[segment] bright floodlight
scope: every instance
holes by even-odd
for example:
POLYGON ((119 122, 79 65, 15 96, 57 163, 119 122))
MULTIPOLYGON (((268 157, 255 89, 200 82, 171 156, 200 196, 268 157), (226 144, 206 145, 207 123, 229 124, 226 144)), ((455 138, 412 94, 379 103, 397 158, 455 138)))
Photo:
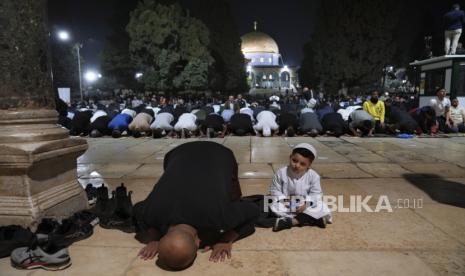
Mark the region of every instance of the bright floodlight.
POLYGON ((142 77, 143 75, 143 73, 139 72, 135 74, 135 78, 138 79, 142 77))
POLYGON ((59 31, 58 33, 58 37, 59 39, 64 41, 69 40, 70 36, 68 32, 66 31, 59 31))
POLYGON ((251 72, 252 70, 252 68, 249 64, 247 67, 247 72, 251 72))
POLYGON ((98 79, 100 74, 94 71, 88 70, 90 71, 85 72, 84 77, 87 82, 94 82, 98 79))

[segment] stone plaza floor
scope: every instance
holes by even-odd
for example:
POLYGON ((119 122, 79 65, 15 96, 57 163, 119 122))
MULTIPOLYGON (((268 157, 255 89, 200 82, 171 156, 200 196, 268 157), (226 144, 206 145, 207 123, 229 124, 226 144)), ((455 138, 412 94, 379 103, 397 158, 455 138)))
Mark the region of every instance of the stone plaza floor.
MULTIPOLYGON (((319 156, 312 166, 321 176, 321 184, 325 195, 343 196, 343 207, 349 207, 350 196, 373 196, 368 204, 373 210, 381 197, 388 198, 394 211, 366 212, 333 212, 334 222, 325 229, 306 227, 273 233, 270 229, 257 229, 255 234, 233 245, 232 259, 219 264, 208 262, 209 253, 199 253, 193 267, 175 274, 192 275, 447 275, 465 275, 465 137, 441 138, 417 138, 411 139, 383 138, 323 137, 317 138, 299 137, 293 138, 227 137, 223 139, 208 139, 222 144, 233 150, 239 165, 239 174, 243 195, 268 194, 272 176, 277 169, 287 163, 291 147, 300 142, 309 142, 317 148, 319 156)), ((151 190, 163 172, 163 157, 170 150, 182 143, 200 139, 181 139, 119 138, 88 139, 89 149, 78 160, 78 177, 83 186, 89 183, 97 185, 103 182, 114 188, 122 182, 133 192, 133 203, 143 200, 151 190)), ((154 261, 140 261, 136 256, 142 245, 134 239, 133 235, 114 230, 106 230, 97 226, 90 238, 76 243, 69 248, 73 264, 66 270, 54 273, 41 270, 31 271, 21 271, 11 268, 8 258, 0 260, 0 275, 113 275, 156 275, 173 274, 157 267, 154 261)))

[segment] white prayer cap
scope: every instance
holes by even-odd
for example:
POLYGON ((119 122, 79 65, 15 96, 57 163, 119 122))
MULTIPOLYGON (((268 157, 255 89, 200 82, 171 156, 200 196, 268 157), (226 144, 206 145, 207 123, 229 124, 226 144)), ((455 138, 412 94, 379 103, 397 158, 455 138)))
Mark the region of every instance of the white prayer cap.
POLYGON ((314 108, 317 102, 316 100, 312 98, 313 99, 310 99, 307 105, 307 107, 312 108, 314 108))
POLYGON ((266 137, 270 137, 271 135, 271 131, 270 127, 264 127, 263 130, 263 136, 266 137))
POLYGON ((315 148, 311 145, 307 143, 300 143, 293 147, 295 148, 292 149, 303 148, 309 150, 314 156, 316 160, 317 157, 317 152, 315 148))

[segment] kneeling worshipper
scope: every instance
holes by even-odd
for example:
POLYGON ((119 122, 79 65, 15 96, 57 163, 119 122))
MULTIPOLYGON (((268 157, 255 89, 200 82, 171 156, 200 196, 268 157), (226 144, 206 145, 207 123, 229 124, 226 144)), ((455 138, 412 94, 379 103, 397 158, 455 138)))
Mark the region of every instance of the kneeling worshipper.
POLYGON ((143 133, 148 136, 151 135, 151 130, 150 126, 155 116, 153 109, 149 108, 145 108, 139 113, 135 116, 134 120, 130 123, 128 128, 132 133, 133 137, 137 138, 141 136, 142 132, 143 133))
POLYGON ((137 232, 136 239, 143 240, 148 243, 138 254, 144 260, 152 259, 158 254, 157 264, 161 267, 171 270, 181 270, 187 268, 194 262, 199 248, 204 248, 204 251, 211 250, 210 261, 221 261, 231 257, 232 243, 254 233, 254 221, 258 218, 259 212, 257 205, 251 202, 241 201, 241 191, 238 179, 238 166, 233 151, 217 143, 205 141, 197 141, 183 144, 167 153, 164 160, 164 172, 158 182, 145 200, 136 204, 133 211, 137 232))
POLYGON ((278 124, 276 122, 276 116, 273 112, 265 110, 264 110, 257 115, 257 121, 258 121, 256 125, 254 125, 254 129, 265 137, 267 137, 272 136, 274 132, 278 130, 279 128, 278 124))
POLYGON ((90 120, 90 137, 96 138, 99 137, 106 135, 111 135, 111 131, 108 127, 109 123, 111 122, 111 118, 104 109, 103 107, 99 107, 99 108, 93 115, 90 120))
POLYGON ((121 111, 121 113, 115 116, 108 125, 108 127, 112 132, 112 137, 114 138, 120 138, 123 132, 128 130, 128 126, 132 121, 136 114, 136 111, 129 109, 125 109, 121 111))

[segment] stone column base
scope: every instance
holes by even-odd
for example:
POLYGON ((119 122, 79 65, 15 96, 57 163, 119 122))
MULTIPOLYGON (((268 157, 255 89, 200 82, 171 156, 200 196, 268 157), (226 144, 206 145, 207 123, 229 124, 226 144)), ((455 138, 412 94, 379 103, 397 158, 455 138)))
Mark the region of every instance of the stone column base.
POLYGON ((56 112, 49 110, 29 111, 18 116, 18 112, 13 113, 4 111, 0 112, 0 225, 6 225, 15 224, 35 228, 42 218, 46 217, 65 218, 81 210, 88 208, 88 202, 84 191, 77 179, 77 158, 87 150, 87 143, 84 139, 68 137, 67 130, 52 123, 56 120, 56 112), (15 116, 14 121, 10 116, 15 116))

